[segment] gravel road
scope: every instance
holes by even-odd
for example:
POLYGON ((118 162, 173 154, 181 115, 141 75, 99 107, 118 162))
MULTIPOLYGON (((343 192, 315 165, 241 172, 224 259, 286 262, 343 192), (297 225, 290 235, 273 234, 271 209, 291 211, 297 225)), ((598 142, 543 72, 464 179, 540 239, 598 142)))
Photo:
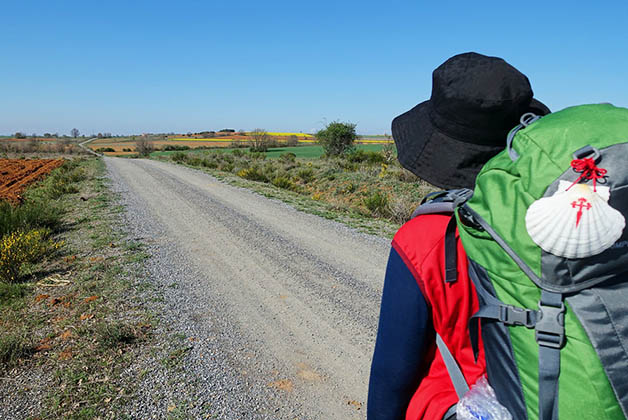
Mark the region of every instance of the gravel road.
POLYGON ((178 381, 168 381, 158 373, 147 375, 140 387, 143 391, 130 410, 132 417, 163 417, 165 401, 177 395, 189 405, 188 416, 203 418, 208 414, 221 419, 365 419, 367 387, 389 241, 383 238, 362 234, 340 224, 298 211, 285 204, 227 184, 199 171, 158 161, 104 158, 114 187, 121 193, 132 235, 149 244, 149 280, 164 291, 159 317, 185 336, 190 345, 178 381), (155 397, 157 381, 162 395, 155 397))

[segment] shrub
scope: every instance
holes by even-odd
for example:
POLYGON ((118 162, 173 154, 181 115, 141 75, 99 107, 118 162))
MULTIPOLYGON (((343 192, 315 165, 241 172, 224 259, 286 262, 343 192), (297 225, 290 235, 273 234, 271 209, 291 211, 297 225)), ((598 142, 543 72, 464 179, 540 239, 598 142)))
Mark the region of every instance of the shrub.
POLYGON ((232 154, 237 157, 241 157, 245 155, 245 152, 239 149, 236 149, 232 151, 232 154))
POLYGON ((18 302, 27 295, 27 289, 23 284, 0 283, 0 307, 5 306, 9 306, 14 302, 18 302))
POLYGON ((19 278, 20 270, 25 263, 33 263, 40 259, 52 250, 58 249, 61 244, 48 239, 49 231, 43 229, 41 230, 32 230, 27 232, 19 231, 13 232, 4 236, 0 240, 0 281, 8 283, 15 283, 19 278))
POLYGON ((145 137, 140 137, 136 142, 136 152, 138 152, 140 156, 144 157, 148 157, 154 150, 154 146, 152 141, 145 137))
POLYGON ((37 228, 46 228, 54 231, 61 223, 61 210, 59 206, 54 203, 47 203, 43 200, 28 200, 19 207, 14 207, 7 202, 0 200, 0 238, 12 232, 19 230, 25 231, 37 228))
POLYGON ((130 326, 122 322, 115 322, 111 323, 105 322, 98 323, 95 328, 95 335, 97 341, 102 348, 109 349, 114 349, 124 345, 133 343, 138 338, 133 328, 130 326))
POLYGON ((342 154, 351 149, 355 140, 357 137, 355 130, 356 124, 353 124, 345 122, 332 122, 323 129, 316 133, 316 137, 319 143, 324 149, 327 156, 337 156, 342 154))
POLYGON ((345 158, 350 162, 357 163, 361 163, 365 162, 369 164, 375 164, 384 163, 385 159, 384 155, 378 152, 359 150, 353 150, 346 154, 345 158))
POLYGON ((174 162, 182 163, 186 161, 188 157, 189 156, 185 153, 181 152, 176 152, 171 155, 171 160, 176 161, 174 162))
POLYGON ((281 154, 280 153, 279 159, 281 162, 286 163, 290 163, 295 162, 296 158, 296 154, 295 154, 291 152, 286 152, 281 154))
POLYGON ((188 150, 191 148, 189 146, 183 145, 167 145, 162 149, 165 151, 183 151, 188 150))
POLYGON ((385 144, 380 152, 383 158, 385 163, 390 164, 393 162, 394 158, 395 147, 393 143, 389 143, 385 144))
POLYGON ((253 130, 250 134, 253 140, 253 144, 250 149, 251 152, 266 152, 270 146, 271 139, 267 132, 263 129, 258 129, 253 130))
POLYGON ((297 176, 302 182, 307 184, 315 179, 315 176, 314 172, 312 168, 302 168, 297 171, 297 176))
POLYGON ((403 224, 409 220, 414 210, 418 204, 409 197, 400 195, 393 198, 388 208, 390 214, 389 215, 392 220, 399 224, 403 224))
POLYGON ((96 151, 100 153, 109 152, 115 152, 115 149, 114 149, 110 147, 105 147, 107 148, 98 148, 96 151))
POLYGON ((39 188, 31 190, 26 194, 28 200, 44 202, 48 205, 50 199, 56 200, 63 195, 78 192, 78 188, 74 184, 85 178, 85 173, 83 169, 78 167, 79 161, 75 160, 73 161, 67 161, 60 167, 55 170, 43 181, 39 184, 39 188))
POLYGON ((233 148, 244 148, 248 147, 248 143, 246 141, 238 140, 234 140, 230 143, 230 147, 233 148))
POLYGON ((389 201, 388 196, 377 191, 368 196, 367 198, 363 199, 363 203, 368 210, 375 216, 382 216, 384 217, 389 215, 389 211, 388 207, 389 201))
POLYGON ((66 194, 70 194, 78 192, 78 187, 74 184, 80 180, 80 176, 84 174, 82 170, 78 170, 75 172, 50 176, 45 182, 45 187, 44 191, 46 196, 51 199, 57 199, 66 194))
POLYGON ((261 182, 268 182, 268 179, 262 170, 258 166, 254 166, 249 168, 240 170, 237 174, 237 176, 250 180, 261 182))
POLYGON ((340 160, 339 159, 338 164, 339 167, 347 172, 353 172, 358 171, 359 167, 358 163, 353 162, 349 162, 345 160, 340 160))
POLYGON ((202 162, 202 159, 198 157, 194 156, 188 156, 187 160, 187 164, 193 166, 201 166, 202 162))
POLYGON ((409 183, 413 183, 418 181, 419 179, 420 178, 413 173, 409 171, 404 168, 402 168, 402 169, 398 174, 397 176, 400 181, 409 183))
POLYGON ((351 182, 349 182, 344 188, 344 192, 351 194, 357 191, 357 186, 355 183, 351 182))
POLYGON ((287 138, 286 142, 287 146, 292 147, 298 146, 298 137, 295 135, 291 135, 287 138))
POLYGON ((7 366, 11 366, 17 362, 21 358, 29 356, 34 352, 34 347, 25 336, 12 333, 6 333, 2 332, 0 335, 0 364, 7 366))
POLYGON ((285 176, 276 176, 271 181, 273 185, 279 188, 291 190, 295 190, 295 185, 293 181, 289 178, 285 176))
POLYGON ((218 163, 213 159, 206 159, 208 158, 201 160, 201 165, 204 167, 212 169, 216 169, 218 167, 218 163))
POLYGON ((266 158, 266 154, 261 152, 253 152, 249 154, 249 158, 252 160, 265 160, 266 158))
POLYGON ((228 172, 232 172, 234 169, 235 165, 232 163, 226 162, 224 162, 220 164, 218 168, 221 171, 228 172))

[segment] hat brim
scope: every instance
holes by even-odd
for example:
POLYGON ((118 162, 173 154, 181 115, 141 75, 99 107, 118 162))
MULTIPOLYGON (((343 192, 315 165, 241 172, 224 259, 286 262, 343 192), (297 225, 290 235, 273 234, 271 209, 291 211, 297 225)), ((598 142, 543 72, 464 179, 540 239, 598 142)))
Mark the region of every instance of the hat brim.
MULTIPOLYGON (((422 179, 440 188, 473 188, 476 176, 487 161, 506 148, 506 137, 502 146, 480 145, 461 141, 447 135, 437 129, 432 122, 429 115, 431 106, 430 101, 425 101, 395 118, 392 123, 392 134, 396 145, 398 158, 401 165, 422 179)), ((539 101, 532 99, 529 111, 539 115, 545 115, 551 111, 539 101)))

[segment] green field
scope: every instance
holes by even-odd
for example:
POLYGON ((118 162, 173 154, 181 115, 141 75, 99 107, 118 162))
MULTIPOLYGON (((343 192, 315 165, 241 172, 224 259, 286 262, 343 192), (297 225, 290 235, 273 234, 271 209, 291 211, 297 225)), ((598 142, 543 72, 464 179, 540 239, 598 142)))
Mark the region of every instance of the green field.
MULTIPOLYGON (((270 148, 266 154, 267 159, 277 159, 281 154, 290 152, 295 154, 297 158, 306 159, 317 159, 321 157, 323 153, 323 147, 318 145, 314 146, 304 146, 288 147, 270 148)), ((378 152, 383 148, 384 144, 363 144, 354 146, 359 150, 378 152)), ((152 153, 151 156, 166 156, 176 152, 174 151, 158 151, 152 153)), ((213 149, 209 149, 213 152, 230 152, 237 149, 231 148, 217 148, 213 149)), ((188 153, 198 153, 207 152, 208 149, 191 149, 186 151, 188 153)), ((247 147, 241 150, 248 150, 247 147)))

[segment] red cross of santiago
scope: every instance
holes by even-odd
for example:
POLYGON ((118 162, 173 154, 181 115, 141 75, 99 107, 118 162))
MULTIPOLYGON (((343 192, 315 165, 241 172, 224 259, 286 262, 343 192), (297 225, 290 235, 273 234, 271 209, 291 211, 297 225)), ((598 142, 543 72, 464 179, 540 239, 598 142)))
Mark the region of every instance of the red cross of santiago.
POLYGON ((591 209, 591 205, 587 200, 586 198, 582 197, 571 203, 573 209, 578 208, 577 217, 576 227, 577 227, 580 221, 583 214, 583 209, 587 210, 591 209))

